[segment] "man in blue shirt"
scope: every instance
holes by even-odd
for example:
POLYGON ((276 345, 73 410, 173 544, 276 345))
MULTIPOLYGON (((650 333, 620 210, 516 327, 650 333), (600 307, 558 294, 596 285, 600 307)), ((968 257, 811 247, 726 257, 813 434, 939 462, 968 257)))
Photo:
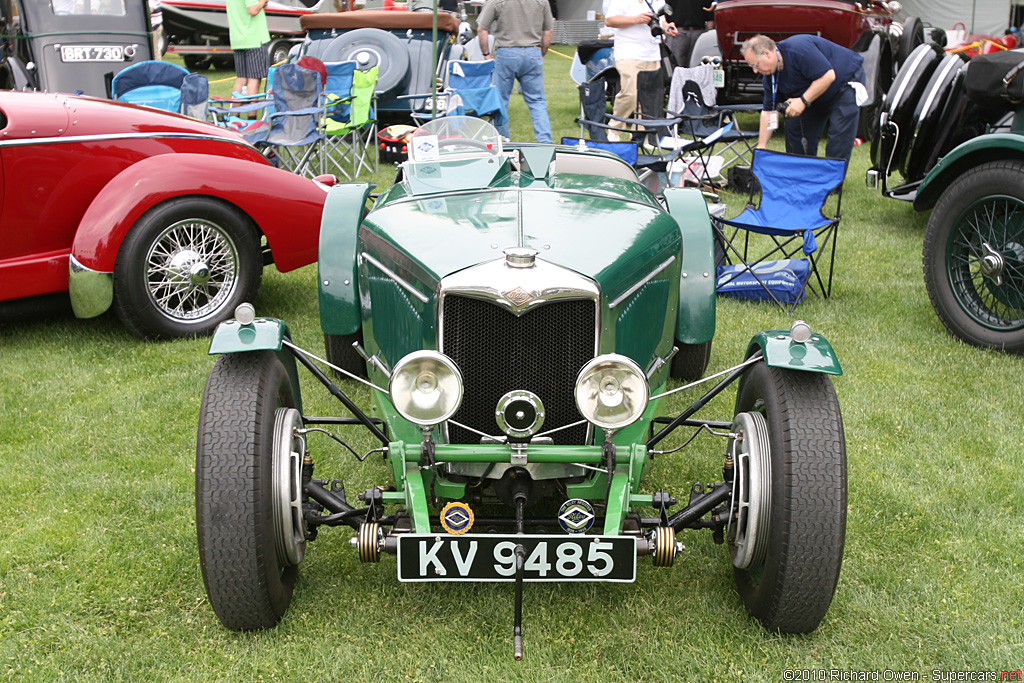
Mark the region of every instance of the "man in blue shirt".
POLYGON ((785 115, 788 119, 785 128, 787 152, 816 156, 818 144, 827 122, 830 128, 825 156, 850 160, 859 121, 858 91, 866 79, 861 55, 815 35, 797 35, 778 42, 760 34, 745 41, 741 47, 741 54, 754 71, 763 76, 764 92, 763 110, 761 114, 758 147, 765 148, 772 134, 779 126, 777 105, 785 103, 785 115))

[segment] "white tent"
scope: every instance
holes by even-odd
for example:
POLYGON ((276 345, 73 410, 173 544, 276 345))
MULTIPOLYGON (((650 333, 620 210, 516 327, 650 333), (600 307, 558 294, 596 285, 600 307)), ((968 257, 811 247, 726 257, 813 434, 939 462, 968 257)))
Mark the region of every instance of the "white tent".
POLYGON ((968 34, 972 33, 1002 35, 1010 24, 1011 0, 901 0, 904 10, 903 17, 919 16, 926 24, 945 29, 953 29, 957 23, 963 23, 968 34))

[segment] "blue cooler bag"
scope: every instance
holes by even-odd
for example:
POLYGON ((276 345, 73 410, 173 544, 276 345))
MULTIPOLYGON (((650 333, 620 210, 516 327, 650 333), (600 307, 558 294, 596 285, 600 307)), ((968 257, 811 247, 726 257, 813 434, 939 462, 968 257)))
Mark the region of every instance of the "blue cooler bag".
POLYGON ((784 259, 764 262, 751 266, 761 282, 750 273, 744 265, 725 265, 717 267, 716 289, 718 293, 748 300, 772 300, 765 287, 782 303, 796 304, 804 298, 806 284, 810 273, 810 262, 806 259, 784 259))

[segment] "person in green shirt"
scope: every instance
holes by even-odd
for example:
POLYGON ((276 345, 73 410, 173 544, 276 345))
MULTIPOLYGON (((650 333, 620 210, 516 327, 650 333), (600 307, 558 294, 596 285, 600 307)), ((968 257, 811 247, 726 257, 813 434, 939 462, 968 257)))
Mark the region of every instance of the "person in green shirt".
POLYGON ((252 94, 260 92, 262 79, 266 77, 269 65, 268 46, 270 39, 265 9, 270 0, 227 0, 226 7, 229 26, 229 37, 234 56, 236 76, 234 91, 252 94))

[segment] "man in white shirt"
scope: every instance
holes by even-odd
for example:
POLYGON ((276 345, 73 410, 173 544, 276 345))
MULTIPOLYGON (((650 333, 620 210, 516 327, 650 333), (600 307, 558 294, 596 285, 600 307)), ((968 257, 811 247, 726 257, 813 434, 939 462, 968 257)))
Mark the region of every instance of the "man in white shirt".
MULTIPOLYGON (((658 70, 661 65, 661 37, 652 35, 650 23, 664 4, 663 0, 610 0, 606 14, 605 24, 614 29, 614 55, 615 65, 620 77, 620 89, 614 100, 613 115, 621 117, 631 117, 637 108, 637 76, 640 71, 658 70)), ((678 33, 675 24, 667 21, 662 16, 659 23, 665 35, 674 36, 678 33)), ((616 128, 625 129, 625 124, 612 120, 611 125, 616 128)), ((610 131, 609 139, 618 139, 619 135, 610 131)))

